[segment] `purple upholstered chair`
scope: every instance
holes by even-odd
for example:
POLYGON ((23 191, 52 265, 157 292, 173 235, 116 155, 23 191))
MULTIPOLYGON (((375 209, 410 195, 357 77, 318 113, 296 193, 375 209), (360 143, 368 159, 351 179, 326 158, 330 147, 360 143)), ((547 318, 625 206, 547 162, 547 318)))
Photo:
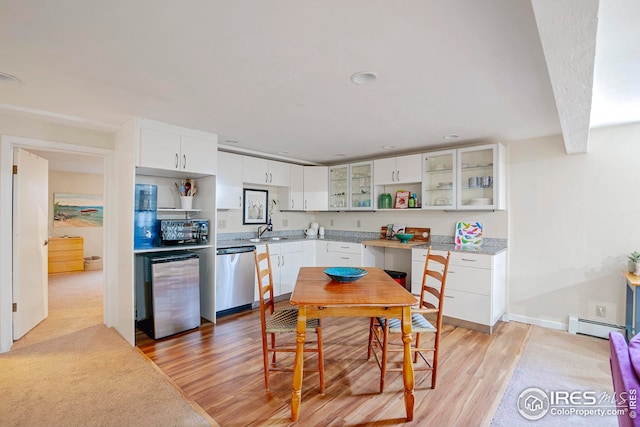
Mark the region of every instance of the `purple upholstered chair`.
POLYGON ((609 335, 610 347, 610 361, 615 397, 618 404, 618 409, 624 409, 624 413, 618 415, 618 423, 620 427, 640 426, 640 396, 637 394, 640 393, 640 334, 631 339, 628 346, 623 335, 617 332, 611 332, 609 335))

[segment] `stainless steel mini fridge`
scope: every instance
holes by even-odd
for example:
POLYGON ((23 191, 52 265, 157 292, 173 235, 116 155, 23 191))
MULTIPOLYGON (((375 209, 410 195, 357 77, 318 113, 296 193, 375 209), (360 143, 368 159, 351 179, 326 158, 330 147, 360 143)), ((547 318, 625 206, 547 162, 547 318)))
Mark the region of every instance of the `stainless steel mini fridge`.
POLYGON ((199 254, 192 252, 173 252, 164 254, 159 253, 147 255, 145 261, 145 282, 150 284, 152 310, 147 310, 152 313, 152 329, 151 333, 153 338, 157 339, 195 328, 200 326, 199 258, 199 254))

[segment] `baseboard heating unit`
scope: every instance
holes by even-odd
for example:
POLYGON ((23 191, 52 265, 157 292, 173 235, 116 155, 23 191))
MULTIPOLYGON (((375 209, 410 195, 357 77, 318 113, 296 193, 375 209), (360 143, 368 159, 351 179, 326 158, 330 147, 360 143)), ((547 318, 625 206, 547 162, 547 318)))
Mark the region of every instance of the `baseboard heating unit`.
POLYGON ((574 334, 579 334, 608 339, 609 332, 617 331, 625 335, 625 329, 623 326, 584 319, 572 316, 569 316, 569 323, 568 332, 574 334))

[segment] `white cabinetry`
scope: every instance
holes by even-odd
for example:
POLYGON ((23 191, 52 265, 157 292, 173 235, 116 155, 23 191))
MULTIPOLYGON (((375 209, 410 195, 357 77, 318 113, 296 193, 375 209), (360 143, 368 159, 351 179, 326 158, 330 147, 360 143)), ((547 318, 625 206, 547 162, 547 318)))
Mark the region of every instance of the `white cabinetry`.
POLYGON ((354 243, 330 241, 318 241, 317 249, 317 265, 331 267, 382 267, 384 263, 384 252, 382 248, 374 247, 365 247, 359 243, 354 243))
POLYGON ((304 203, 304 167, 300 165, 296 165, 292 164, 290 167, 290 175, 289 200, 289 204, 288 209, 293 210, 302 210, 304 203))
POLYGON ((408 155, 374 160, 374 186, 385 185, 411 183, 420 182, 422 178, 421 169, 421 154, 408 155))
MULTIPOLYGON (((303 242, 289 242, 285 243, 270 244, 269 248, 274 288, 274 296, 291 293, 294 289, 300 267, 303 265, 303 242)), ((257 281, 257 274, 255 277, 254 297, 257 302, 259 299, 257 281)), ((258 252, 264 252, 266 248, 262 245, 257 245, 258 252)))
POLYGON ((182 175, 189 173, 194 176, 215 175, 217 166, 217 135, 186 129, 171 125, 146 119, 139 119, 139 126, 140 132, 137 146, 136 167, 176 172, 182 175))
POLYGON ((457 210, 501 210, 506 208, 505 171, 505 159, 504 146, 500 144, 491 144, 480 146, 457 149, 457 210))
POLYGON ((373 193, 373 161, 355 163, 329 167, 329 208, 333 210, 369 210, 373 209, 372 197, 373 193))
POLYGON ((457 165, 456 161, 457 157, 456 149, 427 153, 423 157, 422 194, 421 207, 424 209, 434 210, 455 209, 456 204, 457 186, 457 165))
POLYGON ((243 163, 243 156, 236 154, 224 152, 218 152, 218 172, 216 182, 216 205, 217 209, 241 209, 242 205, 243 175, 242 177, 243 163))
POLYGON ((324 211, 328 210, 328 167, 324 166, 304 166, 304 204, 303 209, 313 211, 324 211))
POLYGON ((245 183, 286 187, 290 186, 290 164, 282 162, 269 160, 248 156, 244 156, 243 173, 243 180, 245 183))
MULTIPOLYGON (((466 252, 452 252, 451 257, 445 291, 444 312, 446 322, 491 333, 493 328, 504 312, 505 306, 506 251, 494 255, 478 254, 466 252)), ((412 251, 412 280, 411 287, 412 293, 419 295, 424 265, 427 249, 414 249, 412 251)), ((446 255, 444 251, 432 251, 437 254, 446 255)))

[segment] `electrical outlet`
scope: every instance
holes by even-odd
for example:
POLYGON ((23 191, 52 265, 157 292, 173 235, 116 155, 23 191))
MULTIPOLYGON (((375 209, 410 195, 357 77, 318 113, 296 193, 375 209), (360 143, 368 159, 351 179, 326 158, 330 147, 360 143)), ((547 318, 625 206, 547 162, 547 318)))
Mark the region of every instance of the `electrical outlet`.
POLYGON ((288 219, 283 219, 282 221, 282 225, 283 227, 287 227, 288 225, 288 219))
POLYGON ((221 229, 225 229, 226 227, 226 220, 220 219, 218 222, 218 228, 221 229))
POLYGON ((357 220, 356 223, 356 227, 359 228, 361 227, 361 220, 357 220))
POLYGON ((596 305, 596 316, 601 317, 606 317, 606 306, 602 305, 596 305))

